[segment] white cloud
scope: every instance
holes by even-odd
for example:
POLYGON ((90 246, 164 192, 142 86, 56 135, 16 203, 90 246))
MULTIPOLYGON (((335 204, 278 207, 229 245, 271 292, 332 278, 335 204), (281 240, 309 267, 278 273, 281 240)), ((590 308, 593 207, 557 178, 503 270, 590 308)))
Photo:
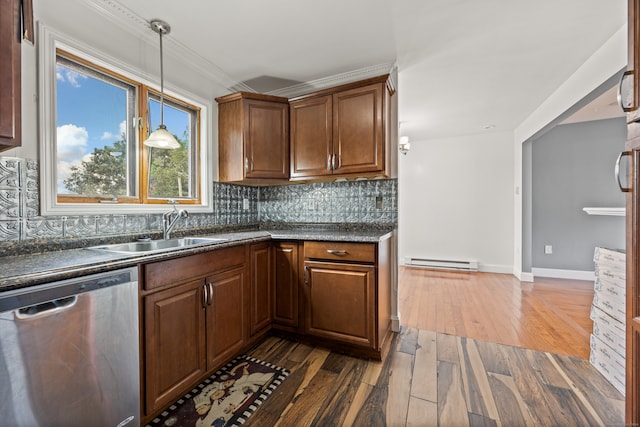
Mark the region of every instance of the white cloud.
POLYGON ((72 124, 68 124, 57 127, 57 157, 59 161, 73 161, 80 160, 85 153, 87 148, 88 134, 87 130, 83 127, 79 127, 72 124))
POLYGON ((103 132, 103 133, 100 139, 103 140, 119 140, 122 135, 125 134, 126 136, 126 128, 127 124, 126 119, 119 124, 119 129, 118 134, 114 134, 108 131, 103 132))
POLYGON ((81 87, 81 81, 87 79, 87 76, 65 67, 57 66, 56 69, 56 80, 63 82, 67 82, 74 87, 81 87))
POLYGON ((59 193, 68 193, 64 188, 64 180, 68 178, 71 174, 71 167, 80 165, 82 161, 92 154, 87 153, 87 149, 88 133, 85 128, 70 124, 57 127, 57 185, 59 193))
POLYGON ((111 132, 105 131, 101 137, 101 140, 113 139, 114 135, 111 132))

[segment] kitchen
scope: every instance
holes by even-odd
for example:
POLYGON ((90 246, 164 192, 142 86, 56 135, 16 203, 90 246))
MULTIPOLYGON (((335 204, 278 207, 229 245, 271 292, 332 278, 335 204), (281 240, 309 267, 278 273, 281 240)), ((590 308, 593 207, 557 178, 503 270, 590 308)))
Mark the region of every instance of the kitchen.
MULTIPOLYGON (((60 238, 74 237, 66 240, 84 239, 88 236, 113 236, 122 233, 154 233, 154 239, 161 228, 161 214, 168 211, 167 206, 154 206, 144 211, 103 203, 100 208, 102 212, 118 212, 105 214, 85 213, 75 208, 55 207, 53 191, 43 191, 39 199, 37 188, 55 190, 54 179, 41 175, 47 166, 43 161, 47 148, 45 134, 52 138, 55 125, 34 97, 46 96, 34 89, 46 80, 39 74, 45 57, 37 52, 47 44, 37 39, 35 45, 23 44, 22 78, 29 89, 23 89, 23 137, 23 147, 7 151, 3 155, 19 159, 13 171, 19 188, 11 188, 18 200, 8 219, 1 221, 2 234, 9 243, 3 244, 6 253, 27 252, 37 250, 34 246, 50 239, 56 244, 60 238), (54 216, 40 216, 41 209, 50 211, 54 216)), ((222 225, 250 225, 256 222, 303 222, 320 223, 353 222, 345 218, 365 218, 365 222, 385 228, 398 222, 397 183, 392 179, 310 183, 295 186, 243 187, 214 182, 205 197, 210 207, 201 210, 196 206, 183 206, 190 216, 177 224, 174 233, 192 227, 204 228, 222 225), (352 206, 343 206, 344 201, 353 200, 354 194, 363 199, 352 206)), ((35 21, 43 21, 53 39, 60 33, 65 36, 66 46, 89 45, 90 50, 115 61, 119 69, 138 69, 150 86, 159 82, 157 37, 143 21, 156 17, 138 13, 127 18, 127 9, 118 9, 119 5, 112 2, 70 2, 55 6, 36 1, 34 7, 35 21), (73 11, 77 7, 83 12, 80 20, 73 18, 73 11), (129 30, 121 31, 123 25, 129 30)), ((213 64, 195 55, 192 48, 171 39, 180 28, 174 25, 173 33, 166 37, 165 74, 168 95, 197 94, 192 99, 203 107, 201 141, 211 141, 211 145, 200 144, 210 169, 201 171, 203 182, 214 181, 219 172, 216 154, 220 143, 217 139, 218 120, 213 99, 231 92, 239 83, 230 79, 213 64), (185 59, 193 66, 184 67, 185 59)), ((394 58, 379 58, 374 63, 382 65, 361 72, 361 79, 392 72, 394 58)), ((264 62, 287 60, 274 54, 273 58, 260 58, 259 52, 255 52, 256 60, 264 62)), ((193 40, 193 49, 200 43, 209 44, 207 40, 193 40)), ((290 53, 301 48, 293 44, 290 53)), ((334 81, 325 87, 340 86, 334 81)), ((408 131, 412 123, 408 123, 402 130, 408 131)), ((349 71, 335 69, 331 74, 349 71)), ((300 90, 310 92, 303 84, 300 90)), ((223 9, 217 16, 226 16, 223 9)), ((397 97, 403 92, 400 84, 397 97)), ((397 151, 393 150, 390 156, 397 156, 397 151)))

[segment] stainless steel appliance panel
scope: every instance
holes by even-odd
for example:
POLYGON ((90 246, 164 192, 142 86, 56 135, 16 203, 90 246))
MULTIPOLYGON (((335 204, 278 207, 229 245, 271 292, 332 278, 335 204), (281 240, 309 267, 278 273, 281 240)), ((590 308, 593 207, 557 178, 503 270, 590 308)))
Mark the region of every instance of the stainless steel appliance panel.
POLYGON ((140 426, 139 373, 138 297, 137 268, 130 268, 13 291, 0 293, 0 412, 2 425, 26 427, 45 426, 64 427, 87 426, 140 426))

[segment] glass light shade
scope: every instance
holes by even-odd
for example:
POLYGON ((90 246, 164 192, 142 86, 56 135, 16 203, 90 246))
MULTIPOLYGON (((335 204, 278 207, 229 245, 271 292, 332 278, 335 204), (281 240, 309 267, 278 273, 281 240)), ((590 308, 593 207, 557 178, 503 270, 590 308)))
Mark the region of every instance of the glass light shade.
POLYGON ((156 131, 152 132, 149 136, 144 142, 144 145, 157 148, 164 149, 175 149, 180 147, 180 144, 169 131, 167 131, 165 125, 161 124, 156 131))

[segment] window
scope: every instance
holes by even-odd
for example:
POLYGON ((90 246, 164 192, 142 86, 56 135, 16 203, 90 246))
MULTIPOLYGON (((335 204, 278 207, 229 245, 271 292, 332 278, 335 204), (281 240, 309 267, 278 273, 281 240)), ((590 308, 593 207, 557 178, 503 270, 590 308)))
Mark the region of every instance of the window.
MULTIPOLYGON (((204 128, 201 118, 206 109, 203 104, 166 91, 164 95, 164 124, 182 145, 176 150, 166 150, 144 146, 143 142, 160 123, 160 93, 153 82, 149 83, 129 70, 124 71, 102 59, 98 59, 56 40, 48 46, 54 46, 53 53, 42 55, 50 62, 49 71, 53 76, 40 76, 44 87, 51 86, 45 93, 46 99, 41 109, 50 130, 41 133, 41 165, 43 204, 43 214, 164 212, 169 201, 190 205, 197 211, 207 207, 206 189, 200 179, 206 178, 206 151, 199 143, 204 128)), ((42 37, 54 38, 50 33, 42 37)))

